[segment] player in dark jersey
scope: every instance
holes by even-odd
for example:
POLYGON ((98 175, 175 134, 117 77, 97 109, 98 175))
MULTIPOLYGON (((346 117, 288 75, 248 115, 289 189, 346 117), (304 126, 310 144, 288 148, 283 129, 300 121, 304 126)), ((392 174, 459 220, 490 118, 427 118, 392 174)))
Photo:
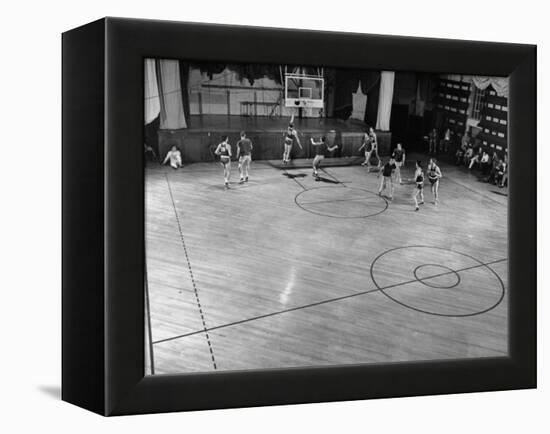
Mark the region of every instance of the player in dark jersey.
POLYGON ((389 183, 390 194, 389 199, 392 200, 394 191, 393 180, 392 176, 395 169, 396 171, 396 164, 395 160, 392 156, 389 160, 381 169, 378 176, 381 177, 380 185, 378 193, 379 196, 382 196, 382 191, 387 188, 389 183))
POLYGON ((331 152, 338 148, 337 144, 329 148, 326 144, 326 138, 324 135, 319 142, 315 142, 313 138, 311 138, 311 143, 315 148, 315 152, 316 154, 313 161, 313 175, 317 181, 319 180, 318 173, 318 169, 322 161, 325 157, 327 151, 331 152))
POLYGON ((406 156, 405 151, 402 147, 401 143, 398 143, 397 146, 392 155, 395 161, 396 169, 396 182, 400 184, 402 184, 401 172, 401 167, 405 166, 406 156))
POLYGON ((438 204, 438 197, 439 181, 441 177, 442 179, 442 174, 440 169, 437 163, 435 158, 430 158, 429 163, 427 169, 427 175, 431 185, 431 191, 434 197, 434 204, 438 204))
POLYGON ((415 172, 414 176, 415 182, 415 189, 413 194, 413 198, 415 203, 415 211, 419 211, 419 205, 424 203, 424 196, 423 192, 424 186, 424 174, 422 168, 421 161, 417 159, 415 172), (420 196, 420 202, 416 199, 420 196))
POLYGON ((290 153, 292 149, 294 141, 295 139, 300 149, 303 149, 298 136, 298 132, 294 128, 294 115, 292 115, 289 125, 285 134, 284 135, 284 147, 283 160, 283 164, 287 164, 290 160, 290 153))
POLYGON ((251 160, 251 152, 253 148, 252 142, 246 136, 246 134, 243 130, 240 135, 240 139, 237 145, 237 152, 236 156, 239 162, 238 166, 240 174, 240 183, 248 182, 248 177, 251 160))
POLYGON ((363 141, 361 146, 358 151, 364 150, 365 161, 360 165, 364 166, 367 166, 367 169, 370 165, 370 161, 372 150, 372 142, 370 136, 367 131, 365 132, 363 137, 363 141))
POLYGON ((231 169, 231 155, 232 157, 231 147, 228 141, 228 136, 222 136, 222 140, 216 149, 215 154, 220 157, 220 161, 224 169, 224 177, 225 189, 229 188, 229 184, 231 169))

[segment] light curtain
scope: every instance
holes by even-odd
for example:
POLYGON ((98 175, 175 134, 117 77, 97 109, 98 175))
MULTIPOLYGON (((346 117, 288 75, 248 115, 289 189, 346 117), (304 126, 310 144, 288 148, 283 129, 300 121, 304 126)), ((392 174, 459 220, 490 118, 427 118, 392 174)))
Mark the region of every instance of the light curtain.
POLYGON ((391 71, 382 71, 381 74, 380 89, 378 109, 376 128, 378 130, 385 131, 389 131, 390 127, 391 112, 392 106, 394 86, 395 76, 395 72, 391 71))
POLYGON ((160 94, 160 129, 178 129, 187 128, 182 98, 179 64, 179 60, 163 60, 158 60, 158 67, 159 74, 158 79, 160 94))
POLYGON ((356 92, 352 94, 352 104, 353 110, 351 114, 350 119, 356 119, 364 122, 366 108, 367 104, 367 96, 362 91, 361 85, 361 81, 359 81, 358 88, 356 92))
POLYGON ((144 82, 144 119, 145 125, 147 125, 157 118, 160 112, 160 102, 155 62, 155 59, 145 59, 144 82))
POLYGON ((492 85, 498 96, 505 97, 507 98, 509 93, 508 84, 508 78, 495 77, 479 76, 473 76, 472 79, 473 84, 478 88, 482 90, 486 89, 488 86, 492 85))

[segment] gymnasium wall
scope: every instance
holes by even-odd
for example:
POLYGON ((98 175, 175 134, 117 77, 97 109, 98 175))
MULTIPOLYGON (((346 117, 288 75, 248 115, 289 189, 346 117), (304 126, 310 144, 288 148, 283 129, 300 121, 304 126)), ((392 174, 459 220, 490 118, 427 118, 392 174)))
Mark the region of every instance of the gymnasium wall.
MULTIPOLYGON (((196 68, 190 68, 188 79, 189 111, 191 115, 226 115, 249 116, 278 116, 289 117, 296 113, 296 109, 284 107, 284 86, 267 77, 255 79, 252 84, 246 79, 240 80, 236 72, 226 68, 220 73, 209 75, 196 68)), ((319 117, 319 109, 303 109, 302 117, 319 117)))

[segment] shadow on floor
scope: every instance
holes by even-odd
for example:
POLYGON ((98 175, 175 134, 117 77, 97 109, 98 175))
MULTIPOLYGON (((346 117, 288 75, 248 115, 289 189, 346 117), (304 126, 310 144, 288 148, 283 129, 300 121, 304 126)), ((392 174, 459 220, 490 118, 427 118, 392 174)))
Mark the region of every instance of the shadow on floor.
POLYGON ((38 390, 49 397, 58 400, 62 399, 61 398, 61 387, 58 385, 42 385, 37 387, 38 390))

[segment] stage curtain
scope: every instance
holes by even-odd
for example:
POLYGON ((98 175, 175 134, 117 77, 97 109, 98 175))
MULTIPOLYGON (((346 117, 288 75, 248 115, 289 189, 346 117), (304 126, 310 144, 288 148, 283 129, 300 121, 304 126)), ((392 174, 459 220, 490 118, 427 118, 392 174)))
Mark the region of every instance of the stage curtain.
POLYGON ((160 129, 178 129, 187 128, 182 97, 181 82, 179 64, 178 60, 163 60, 158 60, 157 67, 157 75, 160 93, 160 129))
POLYGON ((180 75, 180 80, 182 99, 185 118, 188 127, 190 127, 190 121, 191 123, 190 115, 191 113, 190 102, 188 85, 190 72, 190 67, 189 63, 181 60, 179 61, 180 75))
POLYGON ((376 127, 377 130, 385 131, 389 131, 393 97, 395 74, 393 71, 381 71, 380 91, 376 127))
POLYGON ((160 102, 155 63, 155 59, 145 59, 144 84, 144 123, 147 125, 154 121, 159 116, 160 110, 160 102))
POLYGON ((325 69, 326 85, 327 88, 332 88, 334 93, 334 99, 333 116, 345 120, 351 116, 353 109, 353 95, 357 90, 360 84, 362 94, 367 95, 367 102, 364 121, 370 125, 375 125, 378 100, 379 83, 380 73, 377 71, 352 70, 343 69, 325 69))
POLYGON ((498 96, 504 97, 508 98, 508 79, 506 78, 497 77, 477 76, 473 76, 472 79, 473 84, 478 88, 482 90, 486 89, 488 86, 492 85, 498 96))
POLYGON ((367 96, 362 92, 361 81, 359 81, 358 88, 356 92, 352 94, 352 111, 350 119, 354 119, 364 121, 366 108, 367 104, 367 96))

